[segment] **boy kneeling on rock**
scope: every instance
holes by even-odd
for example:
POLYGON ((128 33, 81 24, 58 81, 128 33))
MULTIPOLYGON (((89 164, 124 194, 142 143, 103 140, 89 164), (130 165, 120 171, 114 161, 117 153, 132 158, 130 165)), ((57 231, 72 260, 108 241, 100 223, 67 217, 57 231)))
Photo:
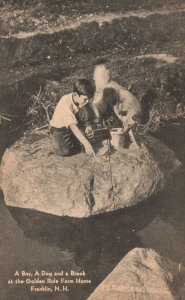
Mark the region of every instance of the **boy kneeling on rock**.
POLYGON ((51 121, 50 120, 51 131, 55 148, 57 149, 60 155, 65 156, 70 156, 81 152, 82 150, 81 143, 84 147, 86 155, 87 154, 95 156, 94 150, 91 144, 80 129, 79 126, 84 125, 82 124, 88 125, 90 121, 92 121, 94 117, 94 112, 90 105, 91 100, 94 95, 94 88, 89 80, 85 79, 80 79, 73 83, 73 92, 63 96, 60 100, 57 105, 51 121))

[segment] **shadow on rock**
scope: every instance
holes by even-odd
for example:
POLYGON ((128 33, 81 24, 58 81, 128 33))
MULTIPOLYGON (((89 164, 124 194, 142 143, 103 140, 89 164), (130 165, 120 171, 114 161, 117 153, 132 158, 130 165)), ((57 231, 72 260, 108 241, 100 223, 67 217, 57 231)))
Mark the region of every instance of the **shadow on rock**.
POLYGON ((112 250, 112 248, 119 247, 123 250, 125 248, 131 249, 136 246, 140 246, 140 242, 135 233, 136 231, 140 230, 153 220, 158 212, 159 204, 157 200, 151 199, 135 207, 117 211, 82 219, 67 217, 60 217, 27 209, 11 207, 8 208, 26 237, 36 240, 41 243, 60 248, 64 250, 75 251, 79 250, 83 252, 93 248, 106 248, 112 250))

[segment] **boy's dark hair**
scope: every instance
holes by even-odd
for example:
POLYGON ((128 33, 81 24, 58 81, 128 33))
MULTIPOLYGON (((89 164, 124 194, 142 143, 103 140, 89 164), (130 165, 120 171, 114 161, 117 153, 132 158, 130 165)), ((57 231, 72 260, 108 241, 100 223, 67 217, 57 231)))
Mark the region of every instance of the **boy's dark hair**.
POLYGON ((73 92, 76 92, 79 96, 82 95, 88 95, 86 96, 90 99, 93 97, 95 90, 94 86, 92 84, 89 80, 85 79, 79 79, 73 83, 73 92))

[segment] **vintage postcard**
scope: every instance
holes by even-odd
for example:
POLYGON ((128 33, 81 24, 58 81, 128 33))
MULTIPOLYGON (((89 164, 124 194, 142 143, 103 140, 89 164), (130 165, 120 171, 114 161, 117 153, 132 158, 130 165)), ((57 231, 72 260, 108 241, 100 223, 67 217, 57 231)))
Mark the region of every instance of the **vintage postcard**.
POLYGON ((185 4, 183 0, 85 0, 32 0, 7 0, 0 3, 0 63, 0 205, 0 300, 76 300, 185 299, 185 166, 185 4))

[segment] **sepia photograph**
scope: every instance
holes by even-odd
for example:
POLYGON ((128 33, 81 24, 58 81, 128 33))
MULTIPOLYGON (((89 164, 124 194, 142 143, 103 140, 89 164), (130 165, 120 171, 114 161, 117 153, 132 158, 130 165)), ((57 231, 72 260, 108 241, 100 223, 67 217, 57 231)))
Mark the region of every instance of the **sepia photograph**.
POLYGON ((185 300, 185 0, 3 0, 0 3, 0 216, 0 300, 185 300))

